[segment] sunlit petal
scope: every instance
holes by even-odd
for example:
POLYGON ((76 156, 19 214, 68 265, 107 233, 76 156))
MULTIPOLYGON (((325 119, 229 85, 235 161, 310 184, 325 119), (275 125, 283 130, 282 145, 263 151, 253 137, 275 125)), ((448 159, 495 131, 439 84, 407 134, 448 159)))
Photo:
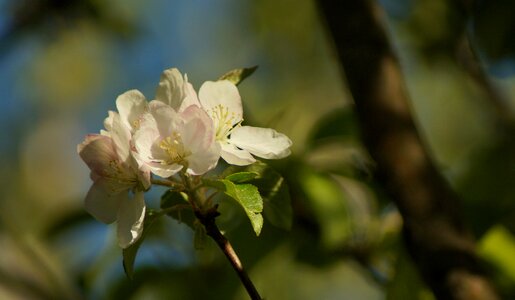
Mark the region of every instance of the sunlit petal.
POLYGON ((285 157, 291 153, 290 148, 292 144, 291 140, 287 136, 272 129, 247 126, 240 126, 242 127, 237 127, 232 131, 229 142, 241 149, 244 149, 257 156, 268 159, 277 159, 285 157))
POLYGON ((130 151, 131 145, 130 146, 131 136, 130 129, 124 124, 123 124, 119 114, 113 114, 112 119, 111 130, 109 131, 111 138, 112 138, 116 148, 116 151, 121 161, 129 164, 131 159, 130 155, 130 151))
POLYGON ((135 242, 141 235, 143 229, 143 225, 146 207, 145 208, 144 196, 143 198, 144 193, 140 191, 137 191, 132 198, 128 198, 124 201, 121 200, 117 216, 117 234, 119 246, 123 248, 126 248, 135 242))
POLYGON ((214 81, 206 81, 201 87, 199 91, 199 99, 203 107, 210 116, 215 122, 215 127, 228 126, 233 126, 241 122, 243 115, 241 99, 240 95, 236 86, 227 80, 212 82, 214 81))
POLYGON ((191 105, 199 105, 196 94, 191 84, 187 80, 187 76, 183 77, 179 70, 175 68, 164 70, 161 76, 160 81, 156 93, 156 100, 161 101, 167 104, 175 110, 180 111, 191 105))
POLYGON ((117 97, 116 102, 116 106, 123 124, 132 131, 139 127, 139 120, 142 114, 146 112, 147 108, 147 102, 145 97, 140 91, 136 90, 131 90, 124 93, 117 97))
POLYGON ((227 143, 221 143, 221 157, 228 163, 234 165, 238 165, 242 166, 251 164, 256 161, 252 155, 246 150, 239 149, 235 146, 231 144, 227 143))

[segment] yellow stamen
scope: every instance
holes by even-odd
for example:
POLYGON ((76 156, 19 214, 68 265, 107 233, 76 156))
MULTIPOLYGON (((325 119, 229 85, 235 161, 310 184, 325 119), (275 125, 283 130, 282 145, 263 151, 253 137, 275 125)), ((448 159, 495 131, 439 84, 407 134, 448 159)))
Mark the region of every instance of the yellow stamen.
POLYGON ((163 161, 163 164, 171 164, 176 163, 180 164, 184 163, 184 158, 190 155, 192 153, 185 149, 182 140, 180 133, 175 132, 170 136, 169 136, 164 139, 159 143, 159 147, 165 151, 169 157, 167 160, 163 161))

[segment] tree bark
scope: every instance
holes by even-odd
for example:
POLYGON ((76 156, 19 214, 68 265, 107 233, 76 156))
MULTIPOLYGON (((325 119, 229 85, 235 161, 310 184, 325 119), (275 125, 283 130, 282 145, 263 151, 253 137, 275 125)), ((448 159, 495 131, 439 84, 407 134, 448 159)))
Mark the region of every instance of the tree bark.
POLYGON ((376 176, 396 204, 404 220, 403 230, 406 247, 423 278, 438 299, 498 299, 497 294, 483 271, 481 262, 475 252, 475 240, 464 225, 460 216, 459 199, 435 167, 419 135, 410 111, 409 101, 399 64, 380 21, 381 11, 375 3, 365 0, 319 0, 319 6, 331 36, 349 87, 354 100, 362 131, 364 142, 377 165, 376 176))

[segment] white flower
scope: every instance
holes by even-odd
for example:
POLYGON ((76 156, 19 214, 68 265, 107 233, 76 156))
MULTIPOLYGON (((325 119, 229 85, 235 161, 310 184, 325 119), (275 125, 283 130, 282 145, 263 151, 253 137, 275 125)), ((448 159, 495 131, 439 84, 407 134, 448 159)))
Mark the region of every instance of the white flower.
POLYGON ((199 107, 195 105, 188 106, 181 112, 177 112, 171 107, 159 101, 151 101, 149 105, 150 112, 144 116, 139 128, 134 135, 135 148, 140 158, 154 174, 165 178, 173 175, 185 168, 188 173, 195 175, 201 175, 215 167, 219 157, 220 150, 214 139, 214 133, 212 121, 206 113, 199 107))
POLYGON ((253 155, 267 159, 277 159, 287 157, 291 152, 289 148, 292 144, 291 140, 285 135, 269 128, 263 128, 240 125, 243 120, 243 115, 241 99, 237 87, 232 83, 226 80, 216 81, 217 82, 208 81, 203 84, 199 91, 199 99, 203 108, 210 116, 214 123, 216 134, 216 140, 221 148, 221 157, 230 164, 237 165, 247 165, 255 162, 253 155))
POLYGON ((107 131, 102 130, 100 134, 93 134, 87 135, 84 142, 78 145, 78 153, 91 170, 91 177, 94 182, 85 199, 85 207, 87 211, 100 221, 108 224, 117 220, 117 236, 119 245, 124 249, 132 244, 140 237, 143 227, 143 221, 145 213, 145 203, 143 197, 144 191, 150 187, 150 172, 140 170, 137 163, 131 154, 130 143, 131 136, 129 128, 124 125, 119 115, 114 112, 110 112, 104 123, 107 131))
POLYGON ((182 112, 188 107, 192 105, 200 106, 196 93, 192 85, 188 81, 187 75, 182 76, 179 70, 175 68, 164 70, 161 76, 160 81, 156 93, 156 100, 160 101, 168 105, 178 112, 182 112))
MULTIPOLYGON (((134 133, 138 129, 140 125, 141 119, 144 113, 148 111, 148 104, 144 95, 140 91, 136 90, 131 90, 124 93, 117 97, 116 102, 116 106, 120 116, 121 121, 126 127, 130 129, 130 133, 134 133)), ((106 129, 109 129, 106 123, 105 125, 106 129)))

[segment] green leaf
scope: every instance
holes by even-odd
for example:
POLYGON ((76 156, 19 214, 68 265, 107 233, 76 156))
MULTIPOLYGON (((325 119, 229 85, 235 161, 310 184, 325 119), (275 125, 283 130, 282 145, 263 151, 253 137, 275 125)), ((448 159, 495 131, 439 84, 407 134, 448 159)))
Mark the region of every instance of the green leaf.
POLYGON ((293 213, 292 211, 290 195, 288 187, 284 179, 281 175, 266 164, 261 162, 256 162, 248 167, 247 171, 259 174, 251 183, 257 187, 264 201, 264 208, 263 215, 272 225, 287 230, 291 230, 293 213))
POLYGON ((231 82, 236 85, 237 85, 242 82, 242 81, 253 73, 254 73, 258 66, 252 66, 254 67, 235 69, 230 71, 226 73, 219 78, 219 80, 227 80, 231 82))
POLYGON ((169 190, 162 195, 160 205, 161 209, 166 210, 170 210, 166 215, 176 220, 180 223, 184 223, 195 231, 194 221, 196 219, 187 199, 188 197, 185 193, 169 190))
POLYGON ((251 165, 244 167, 229 166, 222 174, 227 180, 234 174, 251 173, 257 175, 247 183, 249 183, 257 187, 264 202, 263 216, 273 225, 286 230, 290 230, 292 225, 292 211, 290 195, 288 187, 283 177, 269 166, 262 162, 259 161, 251 165))
POLYGON ((124 270, 127 276, 131 279, 133 279, 134 270, 133 268, 136 256, 139 249, 150 229, 155 220, 160 216, 152 210, 147 210, 144 221, 143 230, 140 238, 135 243, 128 247, 123 250, 123 264, 124 270))
POLYGON ((204 183, 223 192, 230 197, 238 202, 243 208, 249 218, 256 235, 260 234, 263 224, 263 218, 261 214, 263 210, 263 201, 256 186, 249 184, 236 184, 231 181, 224 179, 218 180, 204 180, 204 183))
POLYGON ((225 179, 231 181, 235 183, 244 183, 252 180, 256 178, 259 174, 255 172, 236 172, 238 173, 233 173, 225 177, 225 179))

